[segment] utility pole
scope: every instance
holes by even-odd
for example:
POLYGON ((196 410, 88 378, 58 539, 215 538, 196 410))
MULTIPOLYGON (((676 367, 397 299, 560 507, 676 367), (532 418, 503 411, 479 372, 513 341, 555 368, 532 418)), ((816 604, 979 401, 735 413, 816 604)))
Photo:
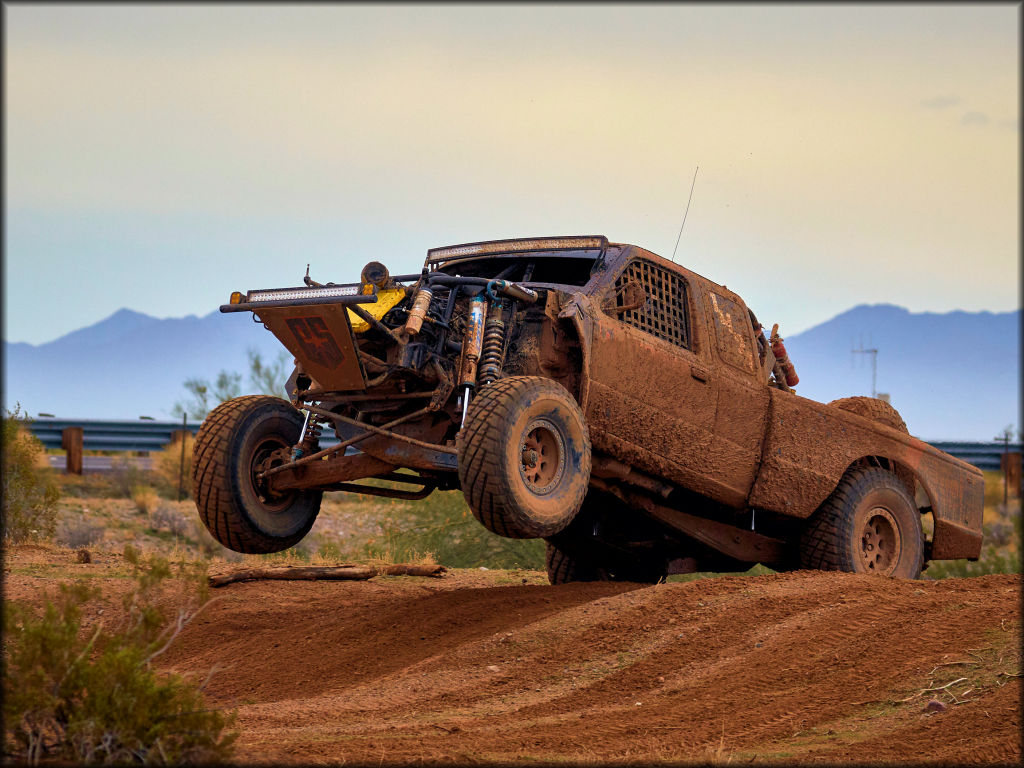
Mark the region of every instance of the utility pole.
POLYGON ((877 369, 877 360, 878 348, 863 349, 863 342, 861 342, 861 348, 852 350, 852 353, 869 354, 871 355, 872 372, 872 386, 871 395, 873 398, 877 397, 876 383, 877 369))
POLYGON ((1002 465, 1004 476, 1004 510, 1008 508, 1008 500, 1009 472, 1010 472, 1008 447, 1012 431, 1012 427, 1007 427, 1000 436, 994 438, 996 442, 1003 441, 1004 447, 1002 465))
POLYGON ((183 414, 183 429, 181 435, 181 457, 179 467, 178 498, 179 503, 182 499, 183 491, 183 479, 185 463, 186 436, 187 432, 187 410, 183 414))

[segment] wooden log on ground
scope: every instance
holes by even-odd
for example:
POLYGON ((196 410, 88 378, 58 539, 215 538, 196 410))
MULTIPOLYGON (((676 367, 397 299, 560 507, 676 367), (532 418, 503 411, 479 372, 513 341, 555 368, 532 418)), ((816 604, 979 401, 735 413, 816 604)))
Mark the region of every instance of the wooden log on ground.
POLYGON ((367 580, 379 575, 404 575, 430 577, 440 577, 447 571, 443 565, 425 565, 395 564, 377 567, 354 565, 324 566, 269 567, 263 567, 241 570, 226 574, 208 576, 208 580, 210 587, 219 587, 236 582, 255 580, 367 580))

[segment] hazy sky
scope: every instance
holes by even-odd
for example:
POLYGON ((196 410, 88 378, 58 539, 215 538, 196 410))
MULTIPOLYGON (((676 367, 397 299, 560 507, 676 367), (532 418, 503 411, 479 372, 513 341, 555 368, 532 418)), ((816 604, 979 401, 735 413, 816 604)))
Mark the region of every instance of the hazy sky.
POLYGON ((381 260, 395 272, 418 271, 428 247, 513 236, 596 233, 671 255, 696 164, 701 167, 676 260, 742 294, 764 323, 780 322, 783 335, 799 332, 859 303, 892 302, 916 311, 1009 310, 1019 307, 1020 5, 627 6, 603 5, 52 6, 6 4, 4 10, 5 231, 4 336, 8 341, 44 342, 127 307, 161 317, 209 313, 237 289, 298 285, 308 261, 316 280, 352 281, 368 260, 381 260))

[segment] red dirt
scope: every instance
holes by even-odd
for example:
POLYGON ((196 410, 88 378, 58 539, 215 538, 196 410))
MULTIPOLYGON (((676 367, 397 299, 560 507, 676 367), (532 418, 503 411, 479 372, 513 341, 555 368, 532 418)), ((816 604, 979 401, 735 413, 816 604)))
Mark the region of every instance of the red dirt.
MULTIPOLYGON (((1020 575, 937 581, 903 581, 835 573, 804 572, 754 577, 727 577, 646 587, 631 584, 495 585, 507 572, 456 571, 441 579, 395 577, 363 582, 251 582, 223 587, 161 660, 165 669, 202 675, 216 668, 207 688, 208 703, 238 710, 238 762, 356 763, 467 762, 838 762, 879 763, 932 762, 1003 764, 1021 761, 1020 575), (960 703, 941 691, 918 693, 960 677, 968 680, 949 687, 960 703), (945 712, 922 711, 933 695, 947 705, 945 712)), ((35 577, 7 574, 8 598, 25 599, 40 581, 35 577)))

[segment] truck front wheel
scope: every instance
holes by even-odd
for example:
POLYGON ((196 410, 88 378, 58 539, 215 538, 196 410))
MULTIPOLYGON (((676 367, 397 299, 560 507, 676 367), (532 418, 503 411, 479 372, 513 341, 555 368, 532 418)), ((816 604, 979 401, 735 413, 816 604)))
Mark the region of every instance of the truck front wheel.
POLYGON ((578 512, 588 489, 591 463, 590 441, 582 411, 568 391, 553 380, 541 377, 518 376, 501 379, 482 388, 470 406, 466 421, 458 436, 458 475, 465 498, 475 517, 492 533, 511 538, 538 538, 550 536, 564 529, 578 512))
POLYGON ((290 403, 280 398, 268 396, 243 396, 221 403, 206 418, 197 435, 193 451, 193 486, 200 517, 212 535, 225 547, 241 553, 262 554, 284 550, 296 544, 308 533, 319 512, 322 494, 318 491, 294 490, 275 495, 270 493, 256 476, 269 467, 285 462, 290 448, 298 442, 303 418, 290 403))
POLYGON ((878 468, 855 468, 846 473, 833 493, 809 519, 800 541, 800 560, 804 568, 880 574, 893 577, 917 579, 922 569, 924 547, 920 517, 904 484, 891 472, 878 468))

